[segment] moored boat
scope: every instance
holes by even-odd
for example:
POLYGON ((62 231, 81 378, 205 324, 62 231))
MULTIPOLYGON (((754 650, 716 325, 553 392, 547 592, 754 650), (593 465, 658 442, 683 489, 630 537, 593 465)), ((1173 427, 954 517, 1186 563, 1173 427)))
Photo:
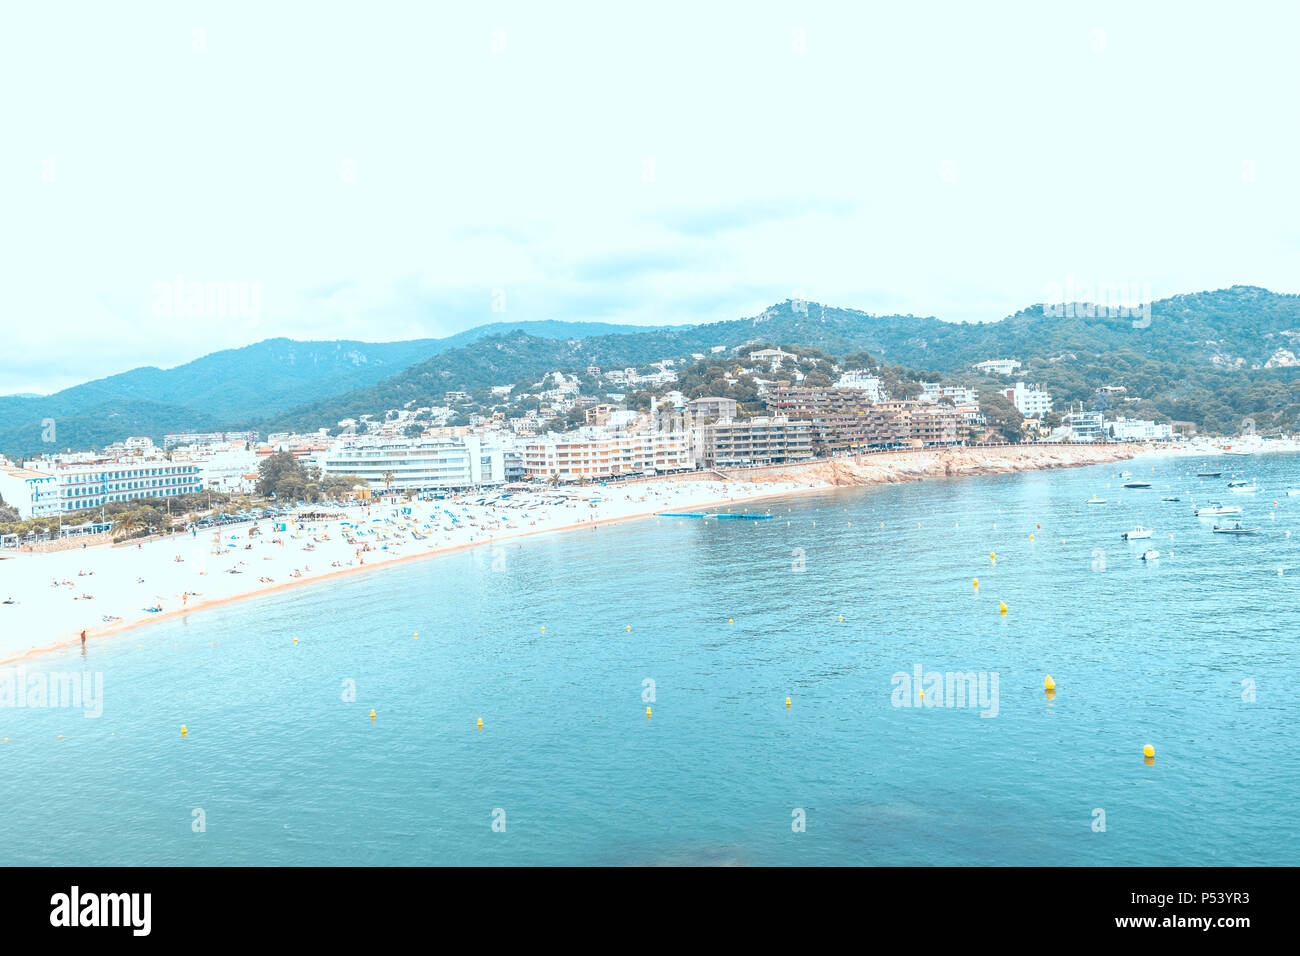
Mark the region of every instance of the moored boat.
POLYGON ((1121 534, 1121 538, 1125 540, 1133 540, 1149 538, 1154 534, 1153 530, 1140 525, 1131 530, 1121 534))
POLYGON ((1237 506, 1224 506, 1217 502, 1215 502, 1210 505, 1197 508, 1194 511, 1194 515, 1198 517, 1210 517, 1236 515, 1242 514, 1242 509, 1237 506))

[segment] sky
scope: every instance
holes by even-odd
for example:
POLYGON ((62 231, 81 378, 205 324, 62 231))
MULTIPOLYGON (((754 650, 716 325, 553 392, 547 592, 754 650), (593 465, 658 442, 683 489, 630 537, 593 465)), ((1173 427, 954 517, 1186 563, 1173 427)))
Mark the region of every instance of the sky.
POLYGON ((1243 284, 1300 293, 1300 125, 1295 121, 1300 3, 670 3, 261 3, 5 4, 0 11, 3 147, 0 151, 0 394, 49 391, 143 365, 171 367, 210 352, 271 338, 393 340, 448 335, 486 322, 550 319, 646 324, 699 323, 754 315, 787 298, 956 321, 992 321, 1073 288, 1118 286, 1143 299, 1243 284))

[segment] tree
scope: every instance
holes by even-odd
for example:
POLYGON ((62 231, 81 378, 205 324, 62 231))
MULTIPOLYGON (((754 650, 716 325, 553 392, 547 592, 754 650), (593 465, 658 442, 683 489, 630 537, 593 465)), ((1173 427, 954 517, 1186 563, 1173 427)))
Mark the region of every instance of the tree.
POLYGON ((390 490, 395 478, 394 474, 390 471, 385 471, 383 474, 381 479, 385 487, 386 492, 390 490))
POLYGON ((258 494, 268 496, 275 492, 278 496, 278 487, 283 479, 295 477, 305 482, 305 470, 295 457, 290 452, 280 452, 271 455, 259 464, 259 478, 256 488, 258 494))

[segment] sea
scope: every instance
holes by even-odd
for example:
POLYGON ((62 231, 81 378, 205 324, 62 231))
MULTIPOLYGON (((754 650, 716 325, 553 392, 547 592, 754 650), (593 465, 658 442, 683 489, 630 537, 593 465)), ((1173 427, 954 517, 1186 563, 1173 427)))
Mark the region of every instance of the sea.
POLYGON ((730 512, 767 518, 650 518, 502 542, 192 613, 4 669, 9 691, 0 710, 0 860, 10 865, 1292 865, 1299 863, 1300 495, 1300 455, 1146 457, 1118 464, 811 492, 734 506, 730 512), (1216 501, 1243 506, 1246 535, 1217 534, 1192 508, 1216 501), (1232 476, 1256 481, 1255 494, 1229 492, 1232 476), (1149 526, 1152 537, 1128 543, 1121 532, 1149 526))

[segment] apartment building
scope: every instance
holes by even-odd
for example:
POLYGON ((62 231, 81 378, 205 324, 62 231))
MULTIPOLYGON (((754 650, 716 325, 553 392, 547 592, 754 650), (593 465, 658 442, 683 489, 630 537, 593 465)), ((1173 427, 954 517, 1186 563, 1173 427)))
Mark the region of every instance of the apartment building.
POLYGON ((733 419, 737 416, 738 406, 736 400, 723 397, 700 397, 691 400, 685 404, 691 422, 701 423, 723 419, 733 419))
POLYGON ((524 470, 529 477, 543 479, 555 476, 562 480, 595 479, 649 473, 661 473, 689 470, 694 467, 688 432, 645 432, 610 435, 570 434, 551 435, 526 442, 523 449, 524 470))
POLYGON ((1024 382, 1017 382, 1013 388, 1005 389, 1003 393, 1026 418, 1041 418, 1051 410, 1052 401, 1050 393, 1037 387, 1031 386, 1026 386, 1024 382))
POLYGON ((728 418, 697 426, 697 459, 702 466, 711 467, 776 464, 813 458, 813 425, 807 420, 791 420, 782 416, 736 420, 728 418))

